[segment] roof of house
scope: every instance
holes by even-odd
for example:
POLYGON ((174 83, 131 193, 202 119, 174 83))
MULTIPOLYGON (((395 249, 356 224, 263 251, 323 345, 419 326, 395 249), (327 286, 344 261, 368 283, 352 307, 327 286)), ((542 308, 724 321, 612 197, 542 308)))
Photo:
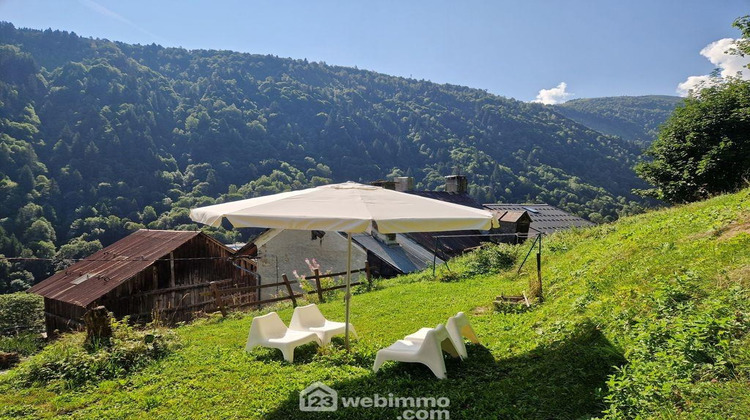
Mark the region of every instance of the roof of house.
POLYGON ((423 247, 431 252, 436 251, 437 256, 443 259, 449 259, 462 254, 467 251, 481 246, 483 242, 489 242, 489 237, 483 236, 483 232, 476 230, 466 230, 462 231, 421 232, 408 233, 409 238, 413 240, 423 247))
POLYGON ((527 212, 531 219, 530 230, 535 230, 547 234, 575 227, 587 227, 594 226, 595 224, 580 217, 566 212, 553 206, 545 204, 508 204, 501 203, 497 204, 485 204, 484 207, 496 213, 503 213, 507 211, 527 212))
POLYGON ((482 205, 466 193, 454 193, 442 191, 406 191, 407 193, 419 196, 438 200, 466 206, 479 209, 484 209, 482 205))
MULTIPOLYGON (((139 230, 61 271, 32 287, 29 291, 49 298, 85 307, 103 295, 111 291, 171 252, 199 235, 224 247, 221 243, 199 231, 139 230)), ((233 252, 227 248, 227 252, 233 252)))
MULTIPOLYGON (((404 274, 421 270, 433 264, 433 254, 422 247, 403 234, 396 234, 396 241, 399 246, 390 246, 373 237, 369 234, 352 234, 352 240, 384 262, 404 274)), ((441 264, 444 262, 438 257, 435 264, 441 264)))
MULTIPOLYGON (((441 259, 448 259, 460 255, 468 249, 474 248, 480 246, 482 242, 486 242, 489 239, 479 237, 474 235, 481 235, 481 232, 477 230, 463 230, 461 231, 425 232, 415 232, 409 233, 406 235, 427 250, 434 251, 437 243, 437 254, 441 259), (444 236, 446 235, 451 236, 440 238, 438 243, 436 236, 444 236)), ((408 191, 408 193, 424 197, 480 209, 484 209, 481 204, 465 193, 453 193, 441 191, 408 191)))

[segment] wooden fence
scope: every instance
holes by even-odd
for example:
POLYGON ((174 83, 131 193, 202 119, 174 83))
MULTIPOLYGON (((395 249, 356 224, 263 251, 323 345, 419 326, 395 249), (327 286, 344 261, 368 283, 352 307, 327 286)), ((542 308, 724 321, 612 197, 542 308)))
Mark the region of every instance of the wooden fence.
MULTIPOLYGON (((293 306, 297 307, 297 298, 304 297, 305 293, 295 293, 291 284, 301 283, 297 280, 289 280, 286 274, 283 274, 281 282, 242 287, 226 287, 231 280, 214 281, 210 283, 209 292, 203 295, 210 294, 213 298, 214 306, 220 310, 223 316, 227 315, 228 309, 262 305, 286 300, 290 300, 293 306), (280 296, 267 299, 248 300, 244 302, 241 297, 254 294, 259 297, 261 289, 284 286, 287 292, 286 296, 280 296)), ((316 294, 320 303, 325 301, 324 292, 346 288, 345 283, 329 287, 322 287, 321 279, 344 276, 348 273, 344 272, 321 274, 316 268, 313 277, 308 279, 314 282, 315 288, 305 294, 316 294)), ((365 269, 351 270, 351 274, 365 272, 367 284, 372 287, 372 280, 370 266, 366 262, 365 269)), ((364 281, 351 282, 351 286, 362 285, 364 281)))
MULTIPOLYGON (((247 271, 239 276, 225 277, 213 276, 214 281, 203 281, 192 284, 180 284, 175 286, 118 295, 111 293, 104 296, 99 303, 106 307, 118 318, 128 315, 132 321, 145 322, 156 318, 167 324, 190 321, 194 318, 196 312, 214 312, 219 310, 212 293, 212 284, 217 283, 229 288, 239 288, 258 284, 260 277, 257 273, 247 271)), ((248 295, 234 297, 235 302, 249 303, 258 300, 258 296, 248 295)))

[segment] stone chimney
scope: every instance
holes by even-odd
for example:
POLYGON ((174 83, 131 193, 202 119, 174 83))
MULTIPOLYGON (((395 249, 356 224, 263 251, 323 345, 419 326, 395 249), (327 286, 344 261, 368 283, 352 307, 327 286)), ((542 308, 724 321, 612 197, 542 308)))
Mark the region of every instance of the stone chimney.
POLYGON ((395 186, 395 190, 401 192, 412 191, 414 188, 414 177, 394 177, 395 186))
POLYGON ((451 193, 467 193, 468 181, 466 175, 451 175, 445 177, 445 191, 451 193))

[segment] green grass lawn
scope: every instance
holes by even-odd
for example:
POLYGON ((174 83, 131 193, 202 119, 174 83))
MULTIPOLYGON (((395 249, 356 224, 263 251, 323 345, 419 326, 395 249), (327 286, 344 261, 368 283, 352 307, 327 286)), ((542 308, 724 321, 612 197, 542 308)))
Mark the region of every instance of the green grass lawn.
MULTIPOLYGON (((318 380, 337 390, 340 396, 359 396, 448 397, 451 419, 621 417, 643 417, 745 418, 750 416, 750 353, 746 333, 750 326, 750 189, 704 202, 626 218, 614 224, 556 235, 544 242, 543 266, 545 302, 522 314, 497 313, 491 304, 497 294, 519 294, 536 274, 532 263, 517 277, 515 269, 498 274, 469 277, 456 282, 437 282, 426 272, 381 282, 382 288, 352 297, 352 321, 360 336, 347 355, 340 338, 324 350, 310 344, 297 349, 294 364, 284 362, 279 351, 264 348, 245 354, 244 347, 253 313, 211 318, 175 329, 183 346, 134 374, 71 388, 59 383, 18 387, 14 371, 0 378, 0 415, 11 418, 67 416, 75 418, 398 418, 402 409, 342 408, 332 413, 301 413, 298 408, 298 392, 318 380), (420 328, 441 323, 460 310, 466 312, 482 344, 468 345, 469 357, 466 361, 447 360, 448 379, 439 382, 423 365, 387 363, 376 375, 370 370, 377 350, 420 328)), ((344 302, 340 297, 319 306, 328 319, 344 320, 344 302)), ((460 273, 466 270, 466 258, 450 262, 451 269, 460 273)), ((284 322, 290 321, 292 308, 277 308, 284 322)))

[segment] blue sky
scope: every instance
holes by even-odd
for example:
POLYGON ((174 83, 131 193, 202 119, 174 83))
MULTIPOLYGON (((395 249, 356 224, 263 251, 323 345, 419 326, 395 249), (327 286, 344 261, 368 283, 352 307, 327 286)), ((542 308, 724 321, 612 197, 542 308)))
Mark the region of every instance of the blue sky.
POLYGON ((133 43, 178 46, 190 49, 222 49, 299 58, 377 71, 382 73, 474 87, 526 101, 533 100, 541 89, 559 88, 563 82, 569 98, 628 95, 675 94, 677 86, 691 76, 706 75, 717 66, 699 53, 709 44, 720 39, 740 36, 730 23, 737 17, 750 13, 750 0, 610 0, 384 1, 328 0, 284 1, 93 0, 0 0, 0 18, 19 27, 68 30, 81 35, 133 43))

